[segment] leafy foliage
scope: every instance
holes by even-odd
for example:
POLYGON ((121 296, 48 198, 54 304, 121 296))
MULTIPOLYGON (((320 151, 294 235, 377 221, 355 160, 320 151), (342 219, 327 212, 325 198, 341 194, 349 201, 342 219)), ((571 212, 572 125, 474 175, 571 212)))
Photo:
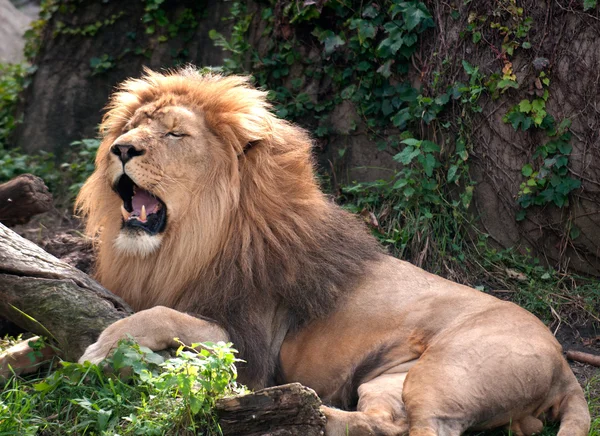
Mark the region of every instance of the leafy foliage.
POLYGON ((19 98, 19 94, 25 86, 27 82, 27 75, 30 69, 20 64, 0 64, 0 147, 5 144, 8 137, 12 131, 20 121, 15 118, 14 112, 19 98))
POLYGON ((44 434, 91 434, 152 435, 220 434, 219 426, 212 413, 216 401, 221 397, 244 392, 244 388, 236 383, 235 350, 226 343, 181 345, 173 358, 167 360, 150 350, 131 341, 121 341, 104 368, 90 363, 81 364, 62 362, 59 370, 41 379, 29 381, 12 378, 0 395, 0 433, 25 435, 44 434))
POLYGON ((99 57, 94 57, 90 59, 90 66, 92 70, 92 75, 96 75, 104 73, 114 68, 115 66, 114 58, 108 54, 104 54, 99 57))
POLYGON ((529 163, 522 168, 522 174, 528 179, 521 186, 518 199, 519 204, 525 209, 533 205, 541 205, 553 202, 557 207, 563 207, 569 204, 568 194, 581 187, 581 180, 570 177, 568 169, 568 156, 572 150, 570 142, 571 134, 566 132, 536 149, 533 158, 543 161, 537 171, 529 163))
POLYGON ((8 181, 20 174, 30 173, 42 178, 52 193, 58 206, 65 206, 69 208, 76 195, 86 179, 90 176, 94 169, 94 157, 100 143, 100 139, 85 139, 72 142, 69 149, 60 161, 51 153, 41 151, 35 154, 26 154, 17 149, 7 149, 0 147, 0 182, 8 181))
MULTIPOLYGON (((515 130, 520 129, 524 131, 535 128, 546 132, 550 140, 536 149, 532 159, 542 161, 537 170, 530 164, 526 164, 522 169, 522 174, 527 180, 521 184, 517 199, 519 205, 523 208, 517 215, 517 220, 523 220, 526 215, 526 209, 532 206, 540 206, 551 203, 560 208, 569 206, 569 194, 581 187, 581 181, 570 176, 568 167, 569 159, 572 149, 570 142, 572 135, 568 130, 571 124, 570 119, 565 119, 557 126, 554 117, 546 112, 546 102, 549 96, 548 87, 551 81, 542 70, 536 82, 539 97, 532 100, 525 99, 511 109, 503 118, 504 122, 510 123, 515 130)), ((578 234, 571 229, 571 238, 578 234)))
POLYGON ((597 4, 597 0, 583 0, 583 7, 584 11, 588 11, 588 10, 596 8, 597 4))

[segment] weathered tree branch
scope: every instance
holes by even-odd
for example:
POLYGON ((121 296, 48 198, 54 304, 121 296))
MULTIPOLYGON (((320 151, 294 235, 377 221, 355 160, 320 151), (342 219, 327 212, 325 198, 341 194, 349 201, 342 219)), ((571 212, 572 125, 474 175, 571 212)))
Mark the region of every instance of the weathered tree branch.
POLYGON ((566 354, 567 359, 579 362, 588 364, 593 366, 600 367, 600 356, 582 352, 570 350, 566 354))
POLYGON ((52 206, 52 196, 41 178, 28 174, 23 174, 3 184, 0 184, 0 222, 8 226, 27 223, 32 216, 48 211, 52 206))
POLYGON ((37 246, 0 224, 0 316, 29 331, 54 339, 67 360, 77 360, 83 353, 86 347, 95 341, 104 328, 116 321, 131 314, 132 310, 118 297, 108 291, 84 273, 60 261, 37 246))

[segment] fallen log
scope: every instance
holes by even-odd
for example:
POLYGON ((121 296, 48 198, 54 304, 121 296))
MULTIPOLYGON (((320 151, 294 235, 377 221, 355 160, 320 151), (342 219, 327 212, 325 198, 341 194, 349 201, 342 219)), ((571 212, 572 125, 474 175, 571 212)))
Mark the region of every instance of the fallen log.
POLYGON ((0 222, 7 226, 13 226, 19 224, 25 224, 30 220, 32 216, 48 211, 52 206, 52 196, 41 178, 29 174, 23 174, 3 184, 0 184, 0 222))
POLYGON ((104 328, 116 321, 133 313, 127 304, 84 273, 65 263, 60 261, 37 246, 0 224, 0 316, 29 331, 53 339, 62 351, 64 359, 75 361, 82 355, 86 347, 95 341, 104 328))
MULTIPOLYGON (((112 323, 133 313, 127 304, 104 288, 84 273, 57 259, 26 239, 0 224, 0 316, 27 330, 53 339, 63 352, 62 357, 73 362, 80 357, 87 346, 94 342, 103 329, 112 323)), ((314 391, 297 383, 264 389, 247 395, 219 400, 216 409, 223 434, 227 436, 243 435, 248 436, 268 435, 275 436, 315 436, 324 434, 325 418, 320 410, 321 402, 314 391)), ((29 350, 25 349, 13 358, 24 358, 29 350)))
POLYGON ((227 436, 257 436, 261 435, 282 436, 316 436, 324 434, 326 418, 320 410, 321 401, 313 390, 298 383, 284 385, 267 388, 247 395, 219 400, 216 406, 216 411, 223 434, 227 436))

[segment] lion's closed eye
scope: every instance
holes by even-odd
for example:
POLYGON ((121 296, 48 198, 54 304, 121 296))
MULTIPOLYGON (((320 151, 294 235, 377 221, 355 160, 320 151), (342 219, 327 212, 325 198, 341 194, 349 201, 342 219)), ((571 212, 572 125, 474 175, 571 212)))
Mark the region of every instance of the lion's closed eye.
POLYGON ((185 134, 180 132, 168 132, 164 135, 167 137, 174 139, 180 139, 188 135, 185 134))

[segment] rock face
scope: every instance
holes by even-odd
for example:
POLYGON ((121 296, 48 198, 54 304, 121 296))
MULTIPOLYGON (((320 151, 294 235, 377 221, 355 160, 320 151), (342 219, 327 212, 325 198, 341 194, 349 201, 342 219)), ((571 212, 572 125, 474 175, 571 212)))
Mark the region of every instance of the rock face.
POLYGON ((9 0, 0 0, 0 35, 0 63, 18 63, 24 60, 23 52, 24 44, 23 35, 30 23, 31 19, 14 7, 9 0))
MULTIPOLYGON (((472 176, 477 183, 474 193, 475 214, 479 219, 480 227, 503 247, 532 247, 534 255, 545 258, 550 264, 598 276, 600 271, 600 114, 595 108, 600 107, 600 95, 597 84, 600 67, 600 23, 590 15, 562 8, 553 11, 551 2, 539 2, 536 8, 530 10, 536 28, 559 28, 561 32, 535 33, 529 38, 536 50, 520 50, 510 59, 520 88, 506 93, 497 100, 485 99, 481 102, 483 110, 474 120, 472 131, 473 146, 471 164, 472 176), (533 100, 536 96, 537 80, 540 71, 538 62, 547 63, 545 70, 550 80, 546 111, 554 117, 557 124, 562 120, 570 119, 572 138, 569 143, 573 149, 568 155, 568 176, 581 181, 581 188, 569 193, 569 206, 558 208, 551 202, 528 208, 525 220, 517 221, 517 213, 522 210, 516 202, 521 184, 526 181, 521 169, 530 163, 536 171, 544 160, 535 156, 537 148, 556 138, 550 137, 540 129, 516 130, 502 119, 505 114, 523 99, 533 100)), ((490 70, 483 70, 487 74, 502 67, 502 61, 488 48, 478 48, 476 52, 467 55, 479 65, 491 66, 490 70)), ((458 34, 461 29, 452 19, 446 19, 447 35, 458 34)), ((460 45, 458 38, 453 44, 460 45)))

